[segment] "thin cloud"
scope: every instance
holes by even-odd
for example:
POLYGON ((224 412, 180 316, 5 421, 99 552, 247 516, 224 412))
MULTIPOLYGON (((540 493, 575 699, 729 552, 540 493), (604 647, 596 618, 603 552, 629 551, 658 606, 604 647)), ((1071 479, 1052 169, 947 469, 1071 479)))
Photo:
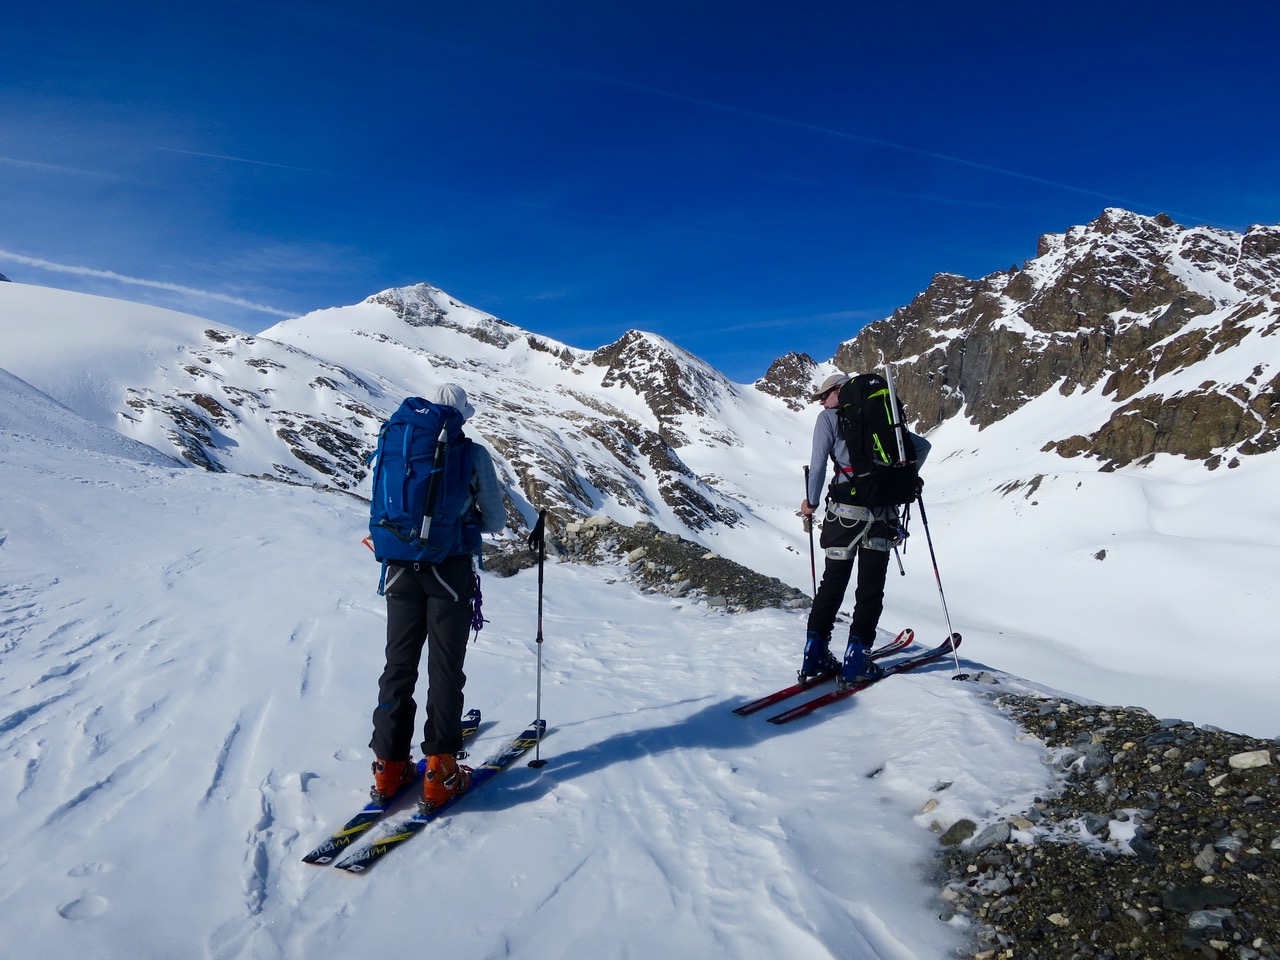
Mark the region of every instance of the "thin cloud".
POLYGON ((6 260, 27 266, 52 272, 105 279, 148 288, 162 290, 214 301, 285 318, 293 318, 295 313, 218 292, 208 291, 177 284, 127 276, 112 271, 80 266, 61 264, 0 249, 0 260, 6 260))
POLYGON ((113 174, 36 161, 25 160, 18 158, 6 156, 0 156, 0 164, 45 172, 64 173, 80 176, 110 180, 119 180, 123 178, 113 174))
POLYGON ((699 334, 727 334, 776 329, 812 329, 831 325, 848 324, 860 326, 887 316, 889 312, 868 309, 836 311, 802 316, 783 316, 750 321, 731 322, 712 327, 700 327, 699 334))
POLYGON ((369 177, 327 170, 293 165, 223 154, 190 150, 155 145, 154 150, 163 152, 201 158, 269 168, 318 176, 338 178, 398 187, 417 187, 423 185, 369 177))

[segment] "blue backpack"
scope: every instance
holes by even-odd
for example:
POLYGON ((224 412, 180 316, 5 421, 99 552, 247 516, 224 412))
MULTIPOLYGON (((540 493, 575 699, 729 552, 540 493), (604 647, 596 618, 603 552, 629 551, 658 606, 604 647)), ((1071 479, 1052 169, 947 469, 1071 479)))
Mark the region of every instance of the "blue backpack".
POLYGON ((471 491, 472 463, 471 441, 462 434, 463 414, 453 407, 437 405, 416 397, 407 398, 381 428, 376 449, 369 530, 375 557, 381 561, 437 563, 450 556, 478 552, 480 545, 480 530, 471 491))

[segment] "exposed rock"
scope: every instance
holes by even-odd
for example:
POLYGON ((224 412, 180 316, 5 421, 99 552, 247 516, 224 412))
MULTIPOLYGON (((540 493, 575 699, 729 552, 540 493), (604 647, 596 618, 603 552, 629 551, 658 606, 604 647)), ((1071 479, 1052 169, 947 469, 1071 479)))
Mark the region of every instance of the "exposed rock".
MULTIPOLYGON (((646 520, 630 527, 599 516, 588 520, 571 522, 561 529, 549 520, 548 553, 573 561, 618 566, 621 578, 636 585, 643 591, 698 602, 732 613, 769 608, 807 609, 810 597, 775 578, 766 577, 737 563, 707 552, 705 547, 662 530, 646 520)), ((536 564, 536 556, 525 547, 487 554, 485 564, 491 572, 507 575, 536 564)))
POLYGON ((763 378, 757 380, 754 386, 757 390, 784 400, 792 410, 801 411, 808 405, 807 395, 814 390, 818 365, 808 354, 792 352, 774 361, 763 378))
POLYGON ((690 441, 683 431, 688 428, 684 418, 702 418, 700 433, 715 439, 718 435, 712 426, 715 421, 714 397, 718 391, 732 389, 729 381, 707 364, 662 337, 632 330, 613 344, 598 349, 591 356, 591 363, 605 368, 603 386, 625 385, 641 396, 658 421, 660 439, 674 448, 685 446, 690 441))
POLYGON ((514 325, 467 307, 437 288, 425 283, 421 283, 409 287, 388 289, 368 298, 366 302, 380 304, 388 307, 411 327, 438 326, 450 328, 466 334, 483 343, 505 346, 524 336, 524 332, 514 325))
POLYGON ((986 827, 972 840, 943 854, 947 882, 942 893, 944 919, 965 918, 973 925, 972 957, 1014 957, 1024 960, 1173 960, 1190 956, 1275 960, 1280 954, 1280 779, 1268 762, 1274 743, 1171 719, 1159 720, 1143 710, 993 693, 992 699, 1047 746, 1048 760, 1059 774, 1060 793, 1037 801, 1024 817, 1007 817, 986 827), (1102 747, 1111 761, 1100 767, 1083 762, 1090 747, 1102 747), (1018 834, 1006 828, 1018 821, 1018 834))

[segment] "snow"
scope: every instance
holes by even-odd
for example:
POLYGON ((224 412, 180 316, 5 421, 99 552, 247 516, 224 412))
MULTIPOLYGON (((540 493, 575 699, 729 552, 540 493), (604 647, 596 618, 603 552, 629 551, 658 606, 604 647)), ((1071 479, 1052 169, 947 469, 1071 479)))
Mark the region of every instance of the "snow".
MULTIPOLYGON (((365 878, 305 865, 298 858, 361 805, 369 781, 366 741, 381 655, 382 609, 374 588, 378 571, 359 542, 365 517, 360 503, 340 494, 150 464, 59 445, 6 429, 0 433, 0 471, 7 494, 0 518, 4 678, 0 698, 0 812, 8 827, 0 889, 8 938, 30 958, 68 956, 247 957, 353 956, 402 949, 406 935, 426 936, 439 956, 488 956, 941 956, 963 933, 940 922, 925 876, 937 841, 920 809, 937 795, 949 820, 1024 805, 1048 780, 1038 752, 982 699, 982 686, 950 682, 951 664, 898 679, 817 721, 780 729, 730 709, 790 675, 802 626, 799 615, 772 611, 734 618, 635 593, 610 570, 551 563, 546 573, 544 642, 545 769, 512 768, 365 878)), ((468 700, 487 716, 475 755, 487 754, 534 715, 536 579, 532 571, 507 580, 485 578, 486 627, 468 654, 468 700)))
POLYGON ((203 330, 212 328, 233 334, 239 331, 194 316, 103 297, 9 282, 0 286, 0 312, 3 316, 3 352, 0 356, 0 367, 40 389, 82 416, 113 430, 118 427, 115 411, 125 386, 144 387, 156 382, 158 369, 177 361, 187 344, 199 341, 203 330))
MULTIPOLYGON (((1094 463, 1043 454, 1041 446, 1099 398, 1049 393, 983 432, 957 418, 935 430, 926 491, 932 540, 967 673, 989 672, 1000 683, 954 682, 951 661, 895 679, 785 728, 731 714, 732 707, 789 681, 799 657, 804 615, 776 610, 729 617, 695 604, 634 592, 618 570, 549 562, 545 584, 543 711, 550 725, 542 770, 516 765, 363 878, 299 860, 362 804, 370 781, 367 743, 385 630, 375 567, 361 543, 366 508, 351 495, 182 468, 85 416, 99 401, 76 391, 81 366, 39 357, 6 328, 0 410, 0 817, 9 829, 0 853, 0 914, 22 960, 62 957, 309 958, 399 954, 409 944, 449 957, 662 957, 937 958, 964 944, 966 929, 943 921, 933 869, 938 827, 1018 812, 1055 785, 1043 748, 994 708, 992 691, 1059 691, 1264 736, 1277 734, 1273 701, 1280 657, 1265 627, 1275 606, 1280 514, 1267 457, 1213 471, 1166 456, 1144 469, 1099 474, 1094 463)), ((472 758, 481 760, 534 717, 537 580, 532 570, 509 579, 484 577, 486 627, 468 653, 468 702, 487 718, 472 758)), ((731 537, 754 537, 764 565, 806 585, 809 559, 780 539, 799 486, 801 456, 748 471, 749 451, 705 449, 697 468, 729 473, 757 494, 762 516, 731 537)), ((883 635, 909 625, 929 644, 947 632, 919 516, 900 577, 891 571, 883 635)), ((129 382, 133 355, 120 327, 96 346, 101 382, 129 382)), ((147 341, 169 351, 199 319, 153 315, 141 325, 147 341)), ((784 434, 786 419, 746 391, 732 415, 784 434)))

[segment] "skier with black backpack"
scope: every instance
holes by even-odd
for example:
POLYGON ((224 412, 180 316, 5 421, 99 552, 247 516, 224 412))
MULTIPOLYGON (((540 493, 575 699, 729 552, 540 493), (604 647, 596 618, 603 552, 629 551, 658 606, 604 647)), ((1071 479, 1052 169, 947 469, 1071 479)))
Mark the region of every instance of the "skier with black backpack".
POLYGON ((462 749, 463 667, 477 587, 474 557, 479 554, 481 533, 498 533, 505 527, 505 508, 489 451, 463 435, 462 424, 476 412, 459 385, 445 384, 428 393, 428 399, 408 397, 382 428, 375 453, 369 541, 384 568, 379 589, 387 601, 386 660, 373 719, 374 784, 370 793, 376 803, 384 803, 415 779, 416 768, 409 754, 417 707, 413 695, 425 646, 428 684, 422 749, 426 757, 420 806, 427 810, 468 789, 471 769, 456 762, 462 749))
POLYGON ((930 450, 930 443, 905 429, 890 381, 878 374, 833 374, 809 398, 823 405, 815 424, 805 497, 799 511, 810 524, 822 496, 828 461, 833 467, 819 542, 825 553, 823 574, 809 615, 800 679, 835 674, 844 686, 884 675, 882 669, 868 657, 882 611, 890 553, 905 537, 899 507, 916 499, 921 485, 918 470, 930 450), (829 648, 832 631, 856 562, 858 570, 854 609, 843 660, 837 660, 829 648))

